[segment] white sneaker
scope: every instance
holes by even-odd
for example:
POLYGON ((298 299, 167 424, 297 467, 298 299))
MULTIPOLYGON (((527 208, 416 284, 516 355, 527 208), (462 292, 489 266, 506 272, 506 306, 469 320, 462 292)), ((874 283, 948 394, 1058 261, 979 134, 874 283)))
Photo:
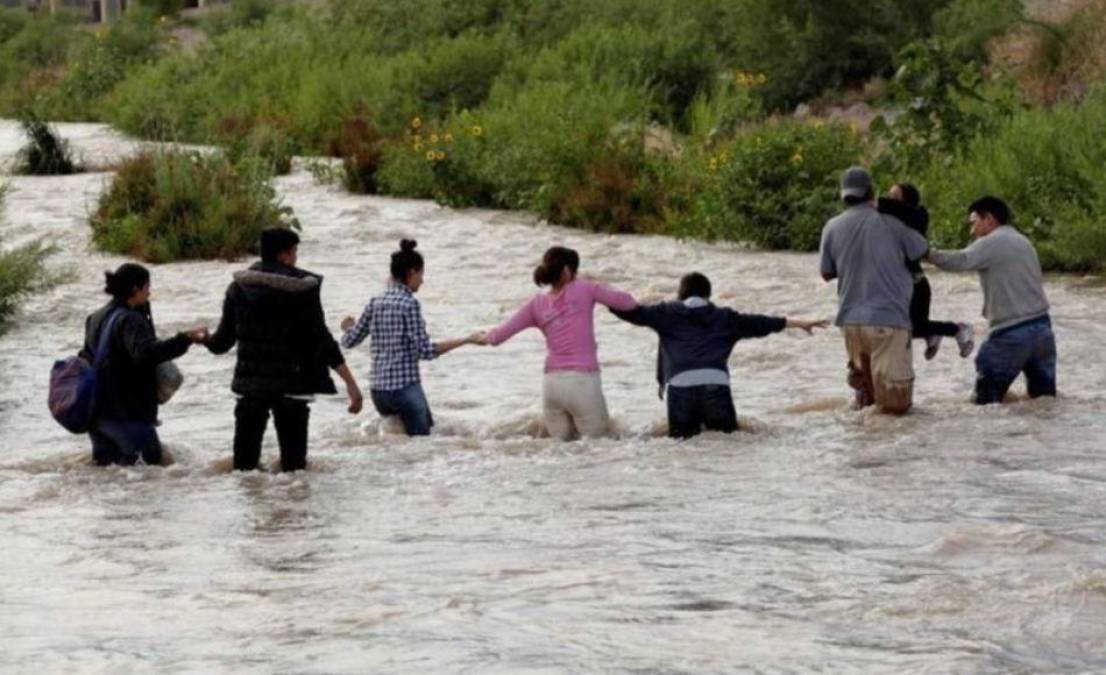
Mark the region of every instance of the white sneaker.
POLYGON ((970 356, 974 349, 974 331, 971 325, 964 323, 957 323, 959 329, 955 338, 958 344, 960 356, 963 358, 970 356))
POLYGON ((926 344, 926 348, 924 354, 925 360, 932 360, 937 355, 940 345, 942 337, 938 335, 935 335, 925 338, 926 344))

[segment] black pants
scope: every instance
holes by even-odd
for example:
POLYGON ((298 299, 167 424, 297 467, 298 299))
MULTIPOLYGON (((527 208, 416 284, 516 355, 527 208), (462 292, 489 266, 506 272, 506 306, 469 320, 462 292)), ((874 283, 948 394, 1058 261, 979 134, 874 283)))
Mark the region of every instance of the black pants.
POLYGON ((910 309, 914 338, 927 338, 933 336, 955 337, 959 329, 956 323, 948 322, 934 322, 929 319, 932 291, 927 278, 923 277, 914 284, 913 293, 910 309))
POLYGON ((262 443, 270 412, 273 416, 280 449, 282 471, 303 470, 306 466, 309 408, 306 401, 284 398, 268 399, 245 397, 238 400, 235 410, 234 470, 253 470, 257 468, 260 458, 262 443))
POLYGON ((700 434, 703 429, 731 433, 739 429, 729 386, 713 385, 703 385, 688 387, 667 387, 667 401, 669 428, 669 437, 684 439, 700 434))

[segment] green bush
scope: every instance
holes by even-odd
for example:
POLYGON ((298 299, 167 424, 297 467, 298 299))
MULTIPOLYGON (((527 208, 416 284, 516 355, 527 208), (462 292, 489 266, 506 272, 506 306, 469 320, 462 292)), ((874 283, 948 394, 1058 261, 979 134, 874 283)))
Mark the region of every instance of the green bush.
POLYGON ((165 262, 183 259, 230 259, 256 251, 260 232, 267 227, 280 226, 299 227, 290 210, 277 202, 265 161, 247 159, 234 164, 223 154, 205 154, 175 150, 162 153, 147 152, 124 162, 109 188, 103 195, 91 220, 94 243, 100 248, 154 262, 165 262))
POLYGON ((37 109, 45 116, 73 120, 98 120, 101 113, 100 107, 105 96, 128 75, 135 65, 151 60, 157 55, 161 33, 151 12, 136 9, 126 13, 118 20, 96 33, 94 39, 85 43, 70 60, 64 77, 56 88, 46 94, 37 109))
MULTIPOLYGON (((77 29, 78 21, 74 15, 63 11, 55 15, 39 13, 28 18, 4 21, 2 29, 7 37, 0 41, 0 114, 10 116, 37 103, 42 96, 55 88, 64 76, 64 65, 73 53, 79 50, 90 38, 84 31, 77 29)), ((4 10, 4 16, 13 11, 26 14, 26 10, 4 10)))
POLYGON ((26 175, 66 175, 74 173, 80 170, 73 158, 67 142, 61 138, 57 131, 31 111, 24 111, 21 117, 20 124, 28 140, 27 144, 17 153, 15 172, 26 175))
POLYGON ((685 212, 673 222, 671 229, 674 233, 710 239, 745 241, 770 249, 816 250, 821 230, 827 219, 839 212, 838 181, 842 169, 861 160, 862 150, 859 137, 850 129, 838 126, 816 126, 793 122, 771 122, 718 144, 685 153, 679 177, 689 193, 685 212))
POLYGON ((929 200, 933 216, 932 235, 935 244, 946 248, 967 245, 969 237, 965 223, 967 205, 985 193, 1003 197, 1011 206, 1016 226, 1035 242, 1044 267, 1055 270, 1086 271, 1103 269, 1106 258, 1106 227, 1101 220, 1106 199, 1106 168, 1101 160, 1106 154, 1106 90, 1099 89, 1082 104, 1068 104, 1047 110, 1027 110, 1017 114, 990 133, 974 139, 952 162, 935 164, 919 181, 929 200))

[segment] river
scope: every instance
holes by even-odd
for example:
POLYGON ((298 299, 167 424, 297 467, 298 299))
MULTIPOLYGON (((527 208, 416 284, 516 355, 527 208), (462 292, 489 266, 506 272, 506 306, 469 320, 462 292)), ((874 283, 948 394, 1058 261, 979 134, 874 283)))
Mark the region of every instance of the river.
MULTIPOLYGON (((1106 670, 1106 367, 1106 287, 1096 279, 1054 276, 1047 281, 1059 347, 1060 399, 1017 401, 981 410, 968 403, 975 372, 949 342, 931 363, 916 349, 916 409, 901 419, 848 409, 843 342, 836 330, 739 342, 731 361, 735 402, 746 431, 679 443, 663 438, 664 411, 653 382, 656 337, 599 312, 596 318, 604 385, 619 439, 561 444, 539 437, 543 340, 534 330, 497 349, 468 347, 422 365, 424 384, 439 426, 431 438, 408 441, 369 409, 353 418, 337 396, 313 405, 309 471, 230 473, 233 356, 216 358, 197 348, 178 361, 188 381, 162 412, 161 437, 176 460, 172 467, 94 468, 85 438, 68 434, 52 421, 44 403, 51 362, 79 349, 84 317, 103 302, 103 273, 125 260, 90 248, 87 218, 110 173, 53 178, 12 177, 0 229, 4 247, 43 237, 60 248, 50 265, 70 271, 70 281, 28 302, 0 346, 0 670, 17 672, 173 670, 190 672, 639 671, 1089 672, 1106 670)), ((654 301, 673 295, 680 274, 697 269, 712 277, 717 302, 753 312, 832 317, 835 291, 819 279, 815 255, 765 252, 651 236, 606 236, 546 226, 523 213, 445 209, 424 201, 355 196, 316 183, 302 167, 275 183, 303 224, 300 265, 325 275, 323 299, 333 329, 383 287, 388 257, 401 237, 415 237, 427 260, 426 283, 419 295, 432 338, 453 337, 496 324, 534 291, 529 274, 547 245, 564 243, 582 252, 582 272, 654 301)), ((223 291, 241 261, 152 265, 154 317, 162 334, 218 319, 223 291)), ((982 340, 981 295, 975 276, 934 273, 934 318, 971 321, 982 340)), ((63 124, 59 128, 88 162, 103 167, 133 151, 136 145, 102 126, 63 124)), ((0 160, 8 161, 21 142, 16 125, 0 121, 0 160)), ((365 346, 348 353, 350 366, 367 387, 368 351, 365 346)), ((264 461, 277 457, 270 429, 264 461)))

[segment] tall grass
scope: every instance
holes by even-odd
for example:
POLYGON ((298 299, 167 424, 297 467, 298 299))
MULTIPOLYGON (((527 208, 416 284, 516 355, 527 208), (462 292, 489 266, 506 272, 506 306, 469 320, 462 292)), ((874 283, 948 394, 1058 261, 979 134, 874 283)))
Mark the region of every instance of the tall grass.
POLYGON ((19 122, 28 142, 17 152, 15 172, 27 175, 66 175, 78 172, 79 168, 67 143, 54 128, 30 111, 24 111, 19 122))

